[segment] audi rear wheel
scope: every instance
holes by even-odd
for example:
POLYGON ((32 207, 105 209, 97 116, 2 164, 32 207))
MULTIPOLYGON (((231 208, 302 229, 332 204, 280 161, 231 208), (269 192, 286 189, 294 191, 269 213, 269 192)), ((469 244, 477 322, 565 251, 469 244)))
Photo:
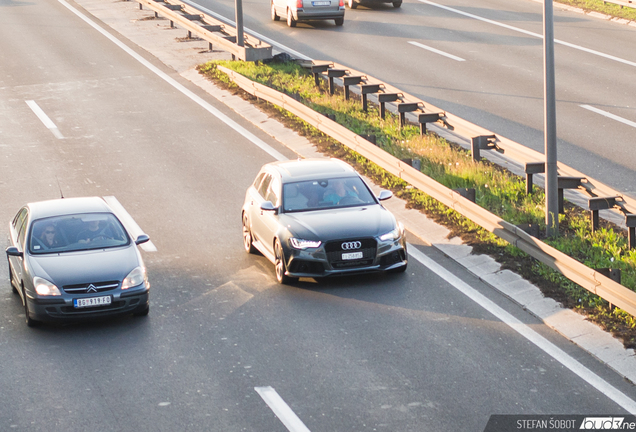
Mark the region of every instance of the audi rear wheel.
POLYGON ((253 245, 253 240, 248 220, 247 215, 243 214, 243 233, 244 247, 246 251, 251 254, 256 253, 256 249, 253 245))

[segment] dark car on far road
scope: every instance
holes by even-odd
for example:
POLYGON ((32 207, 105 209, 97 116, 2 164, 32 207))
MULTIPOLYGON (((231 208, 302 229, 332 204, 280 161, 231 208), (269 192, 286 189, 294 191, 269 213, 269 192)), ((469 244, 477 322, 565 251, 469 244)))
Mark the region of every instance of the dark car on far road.
POLYGON ((359 4, 367 6, 376 4, 385 3, 391 3, 394 8, 400 8, 402 4, 402 0, 346 0, 347 6, 351 9, 356 9, 359 4))
POLYGON ((301 277, 320 277, 382 271, 391 272, 403 272, 407 266, 407 252, 404 228, 380 202, 393 196, 390 191, 382 191, 377 198, 358 173, 349 165, 336 159, 306 159, 265 164, 247 191, 242 212, 244 247, 250 254, 258 250, 275 265, 276 278, 281 283, 287 283, 301 277))
POLYGON ((31 203, 20 209, 9 225, 10 245, 6 250, 9 266, 10 283, 14 292, 20 295, 24 309, 27 326, 32 326, 44 321, 68 321, 121 314, 147 315, 149 311, 149 285, 144 264, 136 246, 149 240, 148 236, 143 234, 133 240, 108 204, 100 197, 70 198, 31 203))

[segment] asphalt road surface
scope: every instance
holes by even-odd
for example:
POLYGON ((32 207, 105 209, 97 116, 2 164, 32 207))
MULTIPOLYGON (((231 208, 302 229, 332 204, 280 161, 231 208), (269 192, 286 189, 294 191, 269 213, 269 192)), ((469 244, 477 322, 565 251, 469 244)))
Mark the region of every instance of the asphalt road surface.
MULTIPOLYGON (((332 21, 301 23, 294 29, 287 27, 284 21, 274 22, 270 19, 269 2, 262 0, 243 0, 244 26, 308 58, 335 61, 383 80, 433 105, 543 153, 543 4, 530 0, 407 0, 396 10, 390 3, 346 10, 344 27, 336 27, 332 21)), ((636 154, 632 148, 636 130, 636 83, 633 78, 636 72, 636 27, 611 22, 564 10, 555 3, 554 11, 558 157, 560 161, 631 196, 636 196, 636 154)), ((234 20, 234 0, 184 0, 227 18, 234 20)))
POLYGON ((23 203, 66 196, 115 196, 150 237, 158 251, 143 253, 151 283, 151 311, 147 318, 126 317, 92 323, 26 328, 20 298, 11 292, 4 264, 0 273, 0 430, 85 431, 474 431, 483 430, 490 414, 619 414, 636 411, 636 388, 435 250, 411 238, 413 258, 406 274, 347 278, 285 286, 276 285, 273 267, 264 257, 246 255, 242 247, 240 210, 245 190, 262 164, 275 159, 239 132, 244 128, 288 158, 292 153, 115 33, 131 53, 112 42, 58 1, 0 1, 0 9, 0 220, 7 224, 23 203), (215 108, 235 122, 220 121, 215 108), (203 104, 192 102, 191 94, 202 98, 203 104))

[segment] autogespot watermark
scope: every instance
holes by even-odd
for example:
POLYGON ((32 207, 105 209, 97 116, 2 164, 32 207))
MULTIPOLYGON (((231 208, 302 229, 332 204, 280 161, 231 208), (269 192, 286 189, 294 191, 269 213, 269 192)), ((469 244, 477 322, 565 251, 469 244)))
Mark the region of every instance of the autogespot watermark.
POLYGON ((483 432, 497 432, 530 431, 538 432, 549 431, 574 431, 585 430, 594 431, 617 430, 636 431, 636 416, 629 415, 619 416, 595 415, 591 416, 579 415, 492 415, 487 424, 483 432))

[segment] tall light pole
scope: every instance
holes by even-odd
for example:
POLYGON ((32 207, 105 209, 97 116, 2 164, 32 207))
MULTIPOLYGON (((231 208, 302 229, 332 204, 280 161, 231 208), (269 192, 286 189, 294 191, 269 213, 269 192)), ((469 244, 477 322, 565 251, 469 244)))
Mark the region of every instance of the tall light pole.
POLYGON ((558 209, 558 189, 556 115, 555 92, 554 51, 553 12, 553 0, 544 0, 544 74, 544 134, 546 165, 546 180, 545 184, 546 206, 546 212, 545 219, 548 237, 555 237, 559 236, 558 209))
POLYGON ((237 35, 237 38, 236 42, 238 46, 243 47, 244 45, 244 34, 243 17, 243 13, 242 0, 235 0, 235 19, 237 35))

